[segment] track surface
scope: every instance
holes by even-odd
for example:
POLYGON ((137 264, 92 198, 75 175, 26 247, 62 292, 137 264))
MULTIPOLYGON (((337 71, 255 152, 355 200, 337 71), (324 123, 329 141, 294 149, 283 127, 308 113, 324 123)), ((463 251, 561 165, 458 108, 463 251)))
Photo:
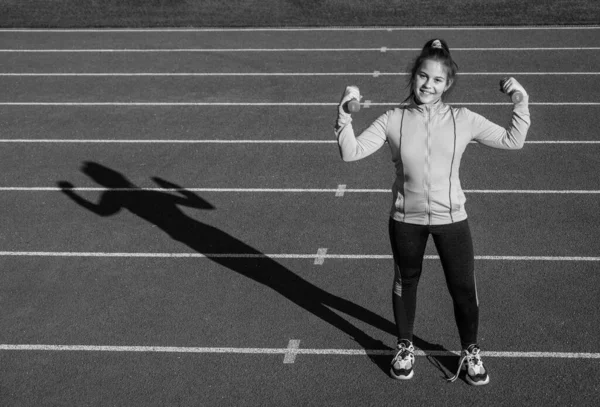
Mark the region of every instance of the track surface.
POLYGON ((343 30, 1 31, 0 40, 1 205, 0 256, 0 404, 4 406, 73 405, 545 405, 593 405, 599 396, 600 214, 600 139, 595 119, 600 108, 600 28, 343 30), (345 85, 357 84, 371 104, 353 118, 359 129, 406 96, 404 70, 422 44, 431 37, 446 37, 463 72, 449 102, 466 106, 501 124, 508 120, 511 107, 496 85, 508 73, 522 82, 531 95, 532 127, 523 151, 506 152, 473 145, 466 151, 460 171, 474 240, 481 312, 480 339, 492 382, 483 388, 471 388, 462 380, 449 385, 444 379, 457 364, 458 336, 435 248, 430 243, 420 288, 415 343, 421 350, 414 379, 406 384, 389 379, 387 371, 395 341, 390 300, 392 269, 386 227, 393 171, 386 148, 360 163, 341 163, 332 131, 337 101, 345 85), (73 186, 70 195, 59 190, 63 185, 73 186))

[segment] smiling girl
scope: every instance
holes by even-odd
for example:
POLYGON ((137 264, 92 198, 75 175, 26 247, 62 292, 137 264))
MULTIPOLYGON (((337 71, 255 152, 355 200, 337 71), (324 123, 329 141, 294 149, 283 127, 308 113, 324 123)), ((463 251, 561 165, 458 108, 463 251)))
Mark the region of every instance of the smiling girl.
POLYGON ((521 91, 523 99, 513 106, 511 123, 506 129, 465 108, 454 108, 443 102, 444 96, 453 86, 458 68, 451 56, 447 43, 439 38, 427 42, 410 70, 410 94, 404 104, 383 114, 356 138, 350 114, 345 111, 345 104, 352 99, 360 100, 359 89, 353 86, 348 86, 338 108, 338 116, 335 131, 343 161, 356 161, 376 152, 385 142, 389 144, 396 172, 396 178, 392 189, 393 199, 389 224, 389 232, 394 260, 393 311, 398 333, 398 351, 391 364, 390 375, 397 379, 411 379, 414 373, 413 327, 416 313, 417 291, 427 240, 432 236, 441 261, 451 297, 462 350, 457 374, 450 380, 455 381, 461 370, 465 371, 465 380, 472 385, 486 385, 490 379, 481 359, 477 338, 479 318, 479 306, 474 268, 474 252, 465 206, 466 199, 460 184, 459 168, 462 155, 471 140, 499 149, 519 149, 523 146, 530 123, 527 92, 513 77, 503 83, 503 92, 521 91))

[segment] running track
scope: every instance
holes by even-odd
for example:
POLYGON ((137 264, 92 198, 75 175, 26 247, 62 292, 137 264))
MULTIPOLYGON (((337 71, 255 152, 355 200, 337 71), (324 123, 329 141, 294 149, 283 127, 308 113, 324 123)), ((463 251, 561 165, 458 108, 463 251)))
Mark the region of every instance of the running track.
POLYGON ((599 307, 600 143, 596 121, 600 107, 600 28, 522 28, 501 29, 80 30, 0 31, 1 214, 0 251, 0 405, 376 405, 592 405, 599 395, 599 307), (505 152, 474 145, 466 151, 461 169, 476 252, 481 316, 480 341, 493 383, 483 388, 472 388, 462 381, 447 385, 443 375, 455 367, 458 340, 449 299, 433 244, 429 245, 420 292, 415 341, 421 350, 414 380, 404 384, 388 379, 387 368, 395 341, 390 304, 391 262, 386 233, 392 166, 385 148, 368 159, 350 165, 340 161, 332 130, 337 102, 345 84, 358 84, 367 103, 355 118, 355 127, 364 126, 406 96, 404 70, 422 44, 433 36, 447 39, 463 72, 450 99, 502 124, 509 118, 510 106, 496 85, 504 75, 516 76, 530 93, 533 126, 523 151, 505 152))

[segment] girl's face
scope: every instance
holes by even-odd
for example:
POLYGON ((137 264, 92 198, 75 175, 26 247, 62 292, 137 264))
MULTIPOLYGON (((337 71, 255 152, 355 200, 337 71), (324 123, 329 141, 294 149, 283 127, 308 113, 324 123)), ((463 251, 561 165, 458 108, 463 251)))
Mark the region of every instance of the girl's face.
POLYGON ((413 83, 413 93, 418 104, 432 104, 438 102, 441 98, 444 92, 450 88, 452 81, 447 79, 447 73, 443 64, 437 60, 427 59, 421 65, 417 71, 413 83))

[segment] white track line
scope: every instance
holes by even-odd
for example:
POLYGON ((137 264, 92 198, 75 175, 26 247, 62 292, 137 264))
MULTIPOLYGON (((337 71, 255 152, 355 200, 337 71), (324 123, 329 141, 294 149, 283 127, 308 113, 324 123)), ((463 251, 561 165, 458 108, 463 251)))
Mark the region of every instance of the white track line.
MULTIPOLYGON (((376 349, 369 350, 361 349, 324 349, 294 348, 297 342, 290 341, 291 345, 285 348, 246 348, 224 347, 178 347, 156 346, 116 346, 94 345, 60 345, 38 344, 0 344, 0 351, 36 351, 59 352, 130 352, 159 353, 184 353, 207 354, 242 354, 285 355, 289 355, 292 349, 294 355, 345 356, 388 355, 394 355, 397 351, 376 349)), ((482 355, 489 357, 510 358, 536 358, 559 359, 600 359, 600 353, 570 352, 522 352, 500 351, 482 351, 482 355)), ((415 350, 415 356, 460 356, 460 351, 415 350)))
MULTIPOLYGON (((118 144, 337 144, 336 140, 273 140, 265 139, 263 140, 257 139, 162 139, 0 139, 0 143, 63 143, 118 144)), ((534 140, 532 141, 525 141, 525 144, 600 144, 600 140, 534 140)), ((470 144, 479 144, 474 141, 470 144)))
MULTIPOLYGON (((92 73, 20 73, 16 72, 8 73, 0 73, 0 77, 276 77, 280 76, 289 77, 295 77, 342 76, 408 76, 408 73, 400 72, 380 72, 375 72, 267 72, 250 72, 246 73, 236 72, 229 73, 225 72, 123 72, 103 73, 105 72, 92 73)), ((505 75, 518 76, 581 76, 600 75, 600 72, 593 72, 467 72, 459 73, 458 76, 501 76, 505 75)))
MULTIPOLYGON (((83 192, 103 192, 107 191, 124 192, 140 192, 144 191, 157 192, 211 192, 234 193, 330 193, 337 194, 341 191, 339 186, 336 188, 192 188, 159 188, 155 187, 151 188, 113 188, 91 187, 80 187, 68 188, 72 191, 83 192)), ((470 189, 462 191, 471 194, 571 194, 600 194, 600 190, 500 190, 482 189, 480 190, 470 189)), ((0 192, 59 192, 63 190, 61 187, 0 187, 0 192)), ((370 189, 344 188, 343 193, 391 193, 391 189, 370 189)))
MULTIPOLYGON (((310 107, 338 106, 338 103, 332 102, 0 102, 0 106, 59 106, 63 107, 84 106, 96 107, 113 106, 152 107, 171 107, 175 106, 184 107, 209 107, 213 106, 224 107, 299 107, 297 106, 310 107)), ((599 106, 600 102, 530 102, 528 106, 599 106)), ((448 103, 449 105, 470 106, 512 106, 511 102, 463 102, 459 103, 448 103)), ((371 103, 370 106, 399 106, 402 102, 384 102, 382 103, 371 103)))
POLYGON ((65 29, 57 28, 53 29, 17 28, 6 28, 0 29, 0 32, 43 33, 119 33, 123 32, 132 33, 141 33, 156 32, 160 33, 169 32, 260 32, 294 32, 351 31, 385 31, 389 32, 398 31, 511 31, 548 31, 579 30, 595 30, 600 29, 600 26, 586 26, 545 25, 543 26, 487 26, 453 27, 448 26, 428 27, 374 27, 370 26, 362 27, 267 27, 245 28, 127 28, 65 29))
MULTIPOLYGON (((238 140, 230 139, 164 139, 0 139, 0 143, 101 143, 146 144, 146 143, 153 144, 208 144, 336 144, 337 140, 274 140, 242 139, 238 140)), ((573 141, 572 144, 588 143, 586 142, 580 142, 573 141)))
MULTIPOLYGON (((0 251, 0 257, 60 257, 83 258, 228 258, 251 259, 312 259, 320 261, 336 259, 339 260, 391 260, 393 255, 336 254, 328 254, 324 253, 310 254, 255 254, 233 253, 145 253, 107 252, 63 252, 33 251, 0 251)), ((533 261, 556 262, 600 262, 600 257, 588 256, 484 256, 475 256, 475 260, 487 261, 533 261)), ((426 255, 423 259, 430 260, 439 260, 439 256, 435 255, 426 255)))
POLYGON ((525 144, 600 144, 600 140, 534 140, 532 141, 525 141, 525 144))
MULTIPOLYGON (((193 53, 262 52, 416 52, 422 50, 419 48, 408 48, 379 47, 375 48, 144 48, 92 48, 60 49, 54 48, 50 49, 0 49, 0 53, 193 53)), ((480 52, 496 52, 500 51, 504 52, 509 51, 513 52, 534 51, 595 51, 600 50, 600 47, 509 47, 487 48, 483 47, 467 48, 462 48, 458 47, 451 50, 454 52, 467 52, 471 51, 480 52)))

